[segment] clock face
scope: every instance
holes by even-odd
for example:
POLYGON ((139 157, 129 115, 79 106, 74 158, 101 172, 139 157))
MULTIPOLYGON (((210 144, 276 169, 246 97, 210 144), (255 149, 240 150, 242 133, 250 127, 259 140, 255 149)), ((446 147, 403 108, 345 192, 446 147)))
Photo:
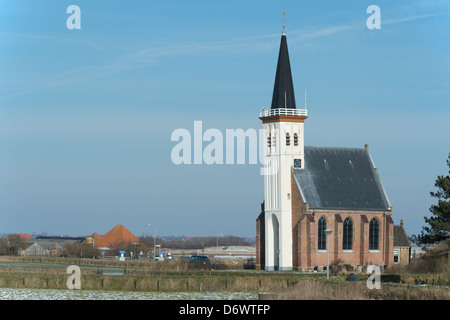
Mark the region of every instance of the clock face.
POLYGON ((301 167, 301 159, 294 159, 294 167, 299 168, 301 167))

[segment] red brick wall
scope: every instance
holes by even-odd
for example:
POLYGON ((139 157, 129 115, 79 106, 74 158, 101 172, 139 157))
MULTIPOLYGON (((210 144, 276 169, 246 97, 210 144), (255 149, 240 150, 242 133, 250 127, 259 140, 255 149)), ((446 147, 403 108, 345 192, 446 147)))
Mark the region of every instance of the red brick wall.
POLYGON ((364 266, 367 264, 392 265, 393 261, 393 224, 389 223, 383 216, 384 213, 390 214, 390 212, 376 211, 330 210, 314 210, 314 216, 312 216, 313 211, 311 209, 302 213, 299 219, 294 225, 294 229, 299 230, 300 235, 294 236, 293 241, 298 243, 293 246, 300 251, 296 253, 297 260, 294 259, 294 266, 302 269, 311 268, 315 266, 323 267, 327 265, 327 254, 326 250, 321 251, 317 250, 318 232, 318 221, 323 216, 327 222, 327 228, 333 231, 329 237, 330 259, 330 264, 340 259, 343 264, 348 264, 352 266, 364 266), (369 223, 372 218, 377 218, 379 222, 379 251, 369 251, 369 223), (353 223, 352 246, 352 250, 343 250, 343 225, 346 218, 350 218, 353 223), (383 241, 385 246, 385 254, 383 262, 383 241), (386 229, 383 228, 385 220, 386 229), (362 216, 366 216, 363 220, 362 216))
POLYGON ((308 247, 311 246, 309 236, 310 228, 308 224, 302 224, 298 222, 303 218, 304 214, 308 209, 308 206, 303 200, 295 179, 291 171, 291 197, 292 219, 292 230, 293 242, 292 248, 293 264, 294 268, 295 268, 303 263, 299 262, 303 259, 310 259, 305 253, 309 251, 308 247))
POLYGON ((264 269, 265 265, 265 241, 264 232, 265 228, 264 219, 264 213, 262 213, 259 217, 256 222, 256 269, 264 269))

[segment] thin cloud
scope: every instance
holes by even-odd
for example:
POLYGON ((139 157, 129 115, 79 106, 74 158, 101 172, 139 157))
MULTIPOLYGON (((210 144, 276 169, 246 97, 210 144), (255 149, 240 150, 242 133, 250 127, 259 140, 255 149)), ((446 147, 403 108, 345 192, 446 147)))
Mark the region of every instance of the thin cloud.
POLYGON ((382 19, 382 25, 388 25, 401 23, 414 21, 417 20, 424 19, 440 15, 438 14, 425 14, 421 15, 415 15, 399 18, 394 18, 382 19))
POLYGON ((328 37, 342 32, 351 30, 356 28, 354 26, 346 25, 342 25, 338 26, 333 26, 322 28, 315 30, 294 30, 290 35, 290 41, 291 43, 316 39, 324 37, 328 37))
MULTIPOLYGON (((216 52, 225 54, 236 53, 243 53, 267 51, 278 45, 272 39, 280 37, 280 34, 268 34, 264 35, 259 35, 252 37, 242 37, 225 41, 205 42, 197 42, 182 44, 176 44, 160 47, 151 48, 128 54, 125 59, 143 62, 153 61, 157 58, 168 56, 189 55, 191 54, 216 52)), ((334 34, 352 29, 351 26, 345 25, 343 26, 334 26, 323 28, 310 30, 298 29, 289 32, 290 41, 305 41, 318 38, 330 36, 334 34)))
POLYGON ((102 50, 103 51, 104 49, 97 45, 95 42, 83 39, 66 38, 58 37, 46 36, 34 34, 29 34, 19 33, 0 31, 0 35, 14 37, 18 37, 31 39, 42 40, 46 40, 56 42, 70 42, 82 44, 93 48, 98 50, 102 50))
MULTIPOLYGON (((271 50, 278 45, 272 40, 280 36, 280 34, 272 34, 258 35, 251 37, 243 37, 224 41, 204 42, 193 42, 182 44, 176 44, 151 48, 129 53, 109 63, 82 67, 47 76, 46 79, 39 79, 39 83, 29 86, 28 85, 26 90, 22 90, 0 97, 0 101, 28 94, 76 83, 105 77, 137 69, 146 68, 158 64, 161 59, 165 57, 184 56, 202 53, 233 54, 246 54, 256 52, 263 52, 271 50)), ((330 36, 339 32, 349 30, 350 26, 335 26, 309 30, 296 30, 290 31, 293 36, 291 41, 305 41, 322 37, 330 36)), ((89 41, 68 39, 35 35, 17 34, 24 37, 60 41, 79 41, 97 48, 94 43, 89 41)))

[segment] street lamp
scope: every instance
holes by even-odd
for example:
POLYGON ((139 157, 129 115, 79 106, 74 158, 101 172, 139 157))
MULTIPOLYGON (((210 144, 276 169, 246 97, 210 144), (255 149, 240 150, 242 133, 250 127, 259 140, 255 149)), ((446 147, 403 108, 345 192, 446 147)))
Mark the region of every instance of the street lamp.
MULTIPOLYGON (((154 251, 153 249, 154 258, 156 257, 155 252, 156 248, 155 250, 156 246, 156 225, 153 225, 154 226, 154 251)), ((151 225, 153 224, 148 224, 149 226, 153 226, 151 225)))
POLYGON ((219 236, 223 236, 222 232, 221 234, 217 236, 216 241, 216 247, 218 247, 218 240, 219 236))
POLYGON ((328 229, 327 230, 326 228, 325 233, 327 237, 327 281, 329 278, 329 236, 332 232, 332 230, 328 229))

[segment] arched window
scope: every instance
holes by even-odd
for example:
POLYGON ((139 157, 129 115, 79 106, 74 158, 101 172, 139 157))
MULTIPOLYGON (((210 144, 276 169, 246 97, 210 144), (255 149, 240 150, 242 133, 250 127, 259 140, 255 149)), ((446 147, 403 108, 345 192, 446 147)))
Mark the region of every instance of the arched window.
POLYGON ((318 226, 318 250, 326 250, 326 236, 325 231, 327 227, 326 225, 326 221, 324 217, 322 217, 319 219, 318 226))
POLYGON ((370 221, 369 234, 369 250, 378 250, 379 248, 379 223, 377 219, 375 218, 374 218, 370 221))
POLYGON ((351 219, 350 218, 346 218, 344 221, 343 228, 343 250, 352 250, 352 246, 353 228, 353 224, 351 219))

